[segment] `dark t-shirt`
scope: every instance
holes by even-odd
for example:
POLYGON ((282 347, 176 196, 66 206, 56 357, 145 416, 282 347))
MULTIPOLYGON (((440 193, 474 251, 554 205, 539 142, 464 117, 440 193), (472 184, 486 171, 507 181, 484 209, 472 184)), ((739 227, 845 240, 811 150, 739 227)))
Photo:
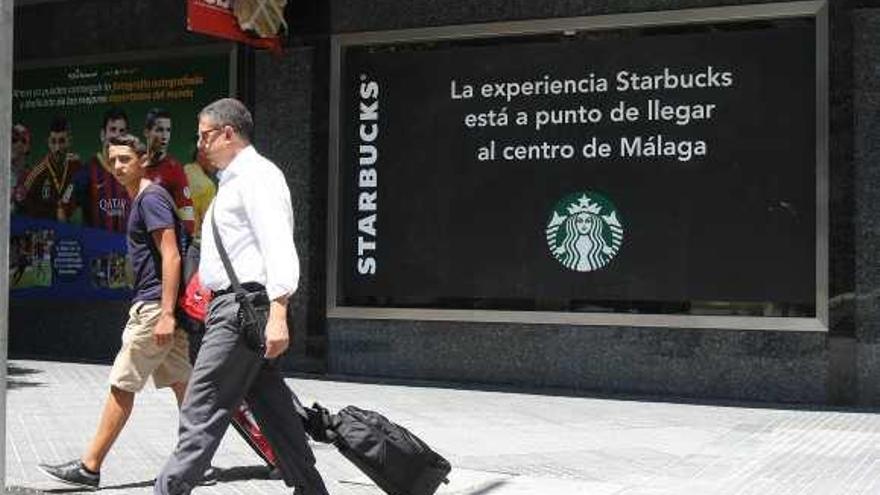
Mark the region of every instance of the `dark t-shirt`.
POLYGON ((132 301, 161 301, 161 257, 159 251, 152 238, 152 232, 165 228, 174 228, 179 250, 182 239, 180 222, 176 221, 174 204, 169 194, 158 185, 152 183, 133 200, 129 215, 127 232, 128 254, 134 275, 134 292, 132 301))

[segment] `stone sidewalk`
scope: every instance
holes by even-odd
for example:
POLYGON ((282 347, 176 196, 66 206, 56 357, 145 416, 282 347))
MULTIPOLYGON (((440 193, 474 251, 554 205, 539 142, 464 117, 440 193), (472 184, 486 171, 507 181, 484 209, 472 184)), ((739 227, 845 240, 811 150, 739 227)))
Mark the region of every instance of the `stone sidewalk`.
MULTIPOLYGON (((838 494, 880 494, 880 415, 864 412, 682 404, 633 400, 620 400, 364 383, 294 378, 287 381, 305 403, 318 400, 333 411, 350 404, 382 412, 423 438, 454 465, 448 484, 437 493, 447 495, 507 495, 838 494)), ((12 361, 9 367, 6 470, 9 493, 79 493, 44 477, 36 468, 36 463, 64 461, 77 457, 93 432, 106 390, 107 366, 34 361, 12 361)), ((130 423, 111 452, 102 474, 102 494, 150 494, 154 476, 175 444, 176 412, 171 392, 158 392, 149 386, 138 398, 130 423)), ((228 433, 213 463, 223 469, 218 485, 195 489, 196 494, 290 494, 280 481, 268 480, 259 460, 236 434, 228 433)), ((332 495, 378 495, 383 493, 329 445, 314 444, 319 466, 332 495)))

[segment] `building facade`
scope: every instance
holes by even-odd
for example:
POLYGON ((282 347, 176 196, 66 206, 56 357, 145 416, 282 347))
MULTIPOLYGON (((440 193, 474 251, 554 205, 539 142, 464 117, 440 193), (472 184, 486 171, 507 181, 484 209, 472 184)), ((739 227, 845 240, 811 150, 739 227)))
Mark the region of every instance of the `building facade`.
MULTIPOLYGON (((798 2, 794 5, 768 2, 705 1, 563 2, 456 1, 292 2, 286 15, 291 28, 283 55, 258 52, 186 32, 183 1, 85 1, 19 2, 15 10, 15 69, 101 60, 109 54, 154 54, 160 58, 181 51, 230 50, 231 92, 248 102, 255 114, 257 147, 284 170, 292 192, 303 277, 293 308, 294 349, 285 364, 289 369, 344 375, 590 393, 827 404, 872 405, 880 401, 878 348, 879 228, 875 219, 878 110, 879 5, 867 1, 798 2), (346 216, 363 182, 353 182, 350 150, 360 146, 356 124, 373 100, 353 101, 353 79, 369 69, 416 88, 437 73, 448 91, 451 78, 460 84, 450 91, 462 98, 464 76, 476 74, 467 57, 484 50, 501 75, 536 65, 524 52, 549 59, 537 75, 586 72, 561 54, 601 45, 608 49, 586 60, 618 69, 644 55, 646 44, 677 43, 691 35, 702 48, 737 55, 725 38, 778 29, 797 31, 810 38, 803 44, 795 37, 744 52, 743 60, 769 60, 774 50, 787 62, 805 54, 807 77, 798 79, 812 108, 791 104, 784 112, 806 111, 804 134, 790 138, 791 163, 782 158, 759 180, 775 192, 795 184, 816 194, 807 199, 804 230, 788 231, 785 224, 764 223, 758 231, 771 253, 750 272, 722 273, 725 283, 701 285, 705 297, 685 289, 699 284, 697 273, 682 278, 679 295, 675 285, 638 285, 651 275, 604 279, 580 296, 534 290, 532 263, 556 267, 562 277, 610 272, 596 269, 569 270, 547 253, 541 261, 509 261, 510 269, 496 280, 475 261, 472 281, 463 275, 438 281, 404 263, 382 285, 358 284, 350 245, 362 217, 346 216), (797 149, 806 153, 810 167, 797 169, 797 149), (396 74, 397 65, 420 69, 396 74), (763 19, 741 13, 768 12, 763 19), (777 268, 783 275, 761 279, 777 268)), ((10 355, 103 361, 115 353, 126 302, 15 297, 10 298, 10 355)), ((417 230, 423 237, 407 238, 407 215, 399 204, 418 203, 438 219, 455 208, 430 208, 431 201, 464 200, 461 183, 392 195, 380 187, 378 230, 403 251, 385 251, 380 270, 395 264, 443 225, 417 230)), ((377 106, 382 135, 377 180, 384 181, 382 158, 403 149, 424 164, 466 141, 467 124, 435 138, 442 141, 427 152, 400 128, 407 104, 428 105, 441 101, 401 90, 377 106)), ((639 212, 652 209, 638 203, 621 217, 634 222, 625 232, 616 270, 635 249, 639 212)), ((496 186, 511 190, 497 212, 514 211, 521 191, 509 182, 486 182, 486 189, 468 189, 476 197, 496 186)), ((714 131, 719 143, 748 142, 736 116, 714 131)), ((593 101, 602 70, 595 69, 590 87, 565 104, 593 101)), ((656 260, 672 275, 679 274, 672 250, 656 260)), ((458 103, 450 98, 445 106, 427 107, 439 120, 458 103)), ((745 179, 732 185, 748 197, 754 186, 745 179)), ((545 190, 553 189, 554 180, 529 175, 545 190)), ((449 233, 453 237, 487 232, 484 227, 449 233)), ((751 215, 743 232, 765 220, 751 215)), ((687 57, 688 49, 670 49, 671 57, 687 57)), ((518 227, 524 216, 505 219, 518 227)), ((451 240, 448 253, 460 253, 451 240)))

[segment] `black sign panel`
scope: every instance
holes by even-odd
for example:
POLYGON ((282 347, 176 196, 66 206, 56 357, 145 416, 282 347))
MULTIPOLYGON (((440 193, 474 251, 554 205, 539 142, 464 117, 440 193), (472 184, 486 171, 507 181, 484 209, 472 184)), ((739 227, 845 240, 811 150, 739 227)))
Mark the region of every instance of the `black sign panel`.
POLYGON ((811 18, 777 23, 714 26, 676 32, 612 31, 567 37, 348 48, 344 51, 340 115, 339 294, 341 304, 397 305, 437 300, 764 301, 813 305, 816 291, 816 100, 815 29, 811 18))

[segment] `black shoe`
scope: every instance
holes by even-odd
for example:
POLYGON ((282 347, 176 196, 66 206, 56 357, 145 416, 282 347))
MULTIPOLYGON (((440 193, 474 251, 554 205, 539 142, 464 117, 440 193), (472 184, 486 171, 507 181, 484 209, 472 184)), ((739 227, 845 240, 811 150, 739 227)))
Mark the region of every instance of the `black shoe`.
POLYGON ((67 484, 93 490, 97 490, 100 482, 100 473, 95 473, 91 472, 85 468, 80 460, 74 460, 62 464, 54 465, 38 464, 38 468, 50 477, 67 484))
POLYGON ((203 479, 199 483, 200 486, 208 486, 215 485, 218 481, 218 469, 212 466, 204 472, 203 479))

